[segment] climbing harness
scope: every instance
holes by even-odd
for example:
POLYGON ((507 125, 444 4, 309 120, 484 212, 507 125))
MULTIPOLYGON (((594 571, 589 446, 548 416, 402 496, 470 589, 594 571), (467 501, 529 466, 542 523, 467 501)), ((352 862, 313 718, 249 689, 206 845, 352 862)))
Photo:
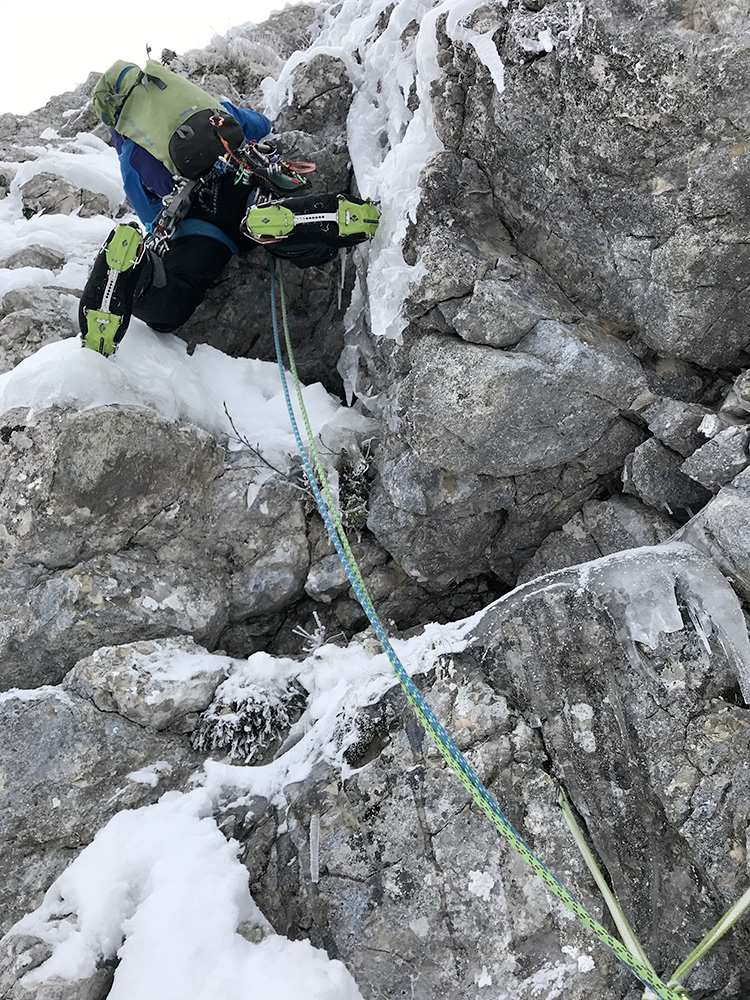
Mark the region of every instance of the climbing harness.
POLYGON ((164 255, 180 221, 184 218, 192 203, 200 191, 214 175, 213 171, 205 177, 197 179, 177 178, 174 187, 171 192, 162 198, 162 208, 150 227, 150 231, 146 237, 146 246, 160 256, 164 255))
POLYGON ((614 938, 585 908, 545 865, 518 833, 437 718, 396 654, 375 610, 347 538, 318 451, 305 405, 291 344, 282 277, 278 275, 279 296, 285 345, 293 384, 308 440, 310 455, 304 446, 292 403, 283 356, 277 309, 277 277, 275 260, 270 257, 271 307, 274 342, 283 391, 293 432, 307 478, 328 533, 359 601, 394 670, 412 708, 444 759, 462 783, 474 801, 490 820, 501 835, 556 897, 647 987, 643 1000, 689 1000, 688 994, 678 981, 685 978, 695 962, 729 929, 750 906, 750 889, 742 898, 703 940, 667 984, 659 977, 636 938, 595 864, 562 792, 560 804, 571 831, 578 834, 577 843, 590 868, 601 889, 606 888, 605 901, 612 912, 618 929, 629 946, 614 938))

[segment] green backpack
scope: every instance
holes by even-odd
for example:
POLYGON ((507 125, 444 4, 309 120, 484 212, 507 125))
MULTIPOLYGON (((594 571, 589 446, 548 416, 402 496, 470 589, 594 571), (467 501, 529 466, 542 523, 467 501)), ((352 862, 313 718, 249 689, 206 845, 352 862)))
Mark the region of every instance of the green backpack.
POLYGON ((234 152, 244 144, 244 134, 240 125, 210 94, 153 60, 148 59, 145 72, 133 63, 118 61, 104 73, 93 91, 93 106, 105 123, 147 150, 174 174, 193 179, 200 177, 228 150, 234 152))

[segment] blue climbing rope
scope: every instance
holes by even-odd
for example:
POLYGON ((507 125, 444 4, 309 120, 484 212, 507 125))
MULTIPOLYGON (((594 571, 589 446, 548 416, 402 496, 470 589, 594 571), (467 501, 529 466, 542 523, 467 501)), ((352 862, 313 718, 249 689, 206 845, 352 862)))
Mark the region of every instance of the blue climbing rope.
POLYGON ((634 955, 599 923, 545 865, 518 833, 439 721, 400 661, 377 615, 348 542, 314 441, 314 437, 305 406, 290 339, 282 281, 279 275, 280 299, 286 348, 291 372, 317 475, 303 442, 291 398, 283 356, 276 301, 276 261, 270 256, 271 306, 274 342, 284 395, 295 439, 307 478, 323 521, 353 589, 405 692, 408 701, 445 760, 478 805, 503 837, 519 854, 550 891, 617 957, 622 964, 661 1000, 689 1000, 682 986, 667 986, 651 968, 634 955))

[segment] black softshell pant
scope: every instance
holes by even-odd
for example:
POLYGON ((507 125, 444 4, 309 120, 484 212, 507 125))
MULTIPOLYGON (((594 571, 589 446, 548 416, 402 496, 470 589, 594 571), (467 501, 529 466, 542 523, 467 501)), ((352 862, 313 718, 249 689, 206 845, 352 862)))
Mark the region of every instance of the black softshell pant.
POLYGON ((165 256, 159 260, 149 262, 152 270, 149 282, 143 293, 136 297, 132 310, 133 314, 157 332, 172 332, 184 324, 203 300, 209 287, 216 281, 233 255, 229 247, 217 240, 206 236, 192 235, 173 240, 165 256))

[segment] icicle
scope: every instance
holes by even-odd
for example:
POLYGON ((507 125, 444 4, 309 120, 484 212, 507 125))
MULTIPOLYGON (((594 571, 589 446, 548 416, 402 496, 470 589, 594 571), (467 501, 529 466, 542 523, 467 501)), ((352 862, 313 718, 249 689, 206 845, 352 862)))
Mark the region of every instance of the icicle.
POLYGON ((342 307, 342 299, 345 280, 346 250, 342 247, 339 252, 340 264, 340 279, 338 287, 337 300, 338 310, 340 311, 342 307))
POLYGON ((316 812, 311 815, 309 834, 310 858, 310 879, 313 884, 319 883, 319 852, 320 830, 320 814, 316 812))

